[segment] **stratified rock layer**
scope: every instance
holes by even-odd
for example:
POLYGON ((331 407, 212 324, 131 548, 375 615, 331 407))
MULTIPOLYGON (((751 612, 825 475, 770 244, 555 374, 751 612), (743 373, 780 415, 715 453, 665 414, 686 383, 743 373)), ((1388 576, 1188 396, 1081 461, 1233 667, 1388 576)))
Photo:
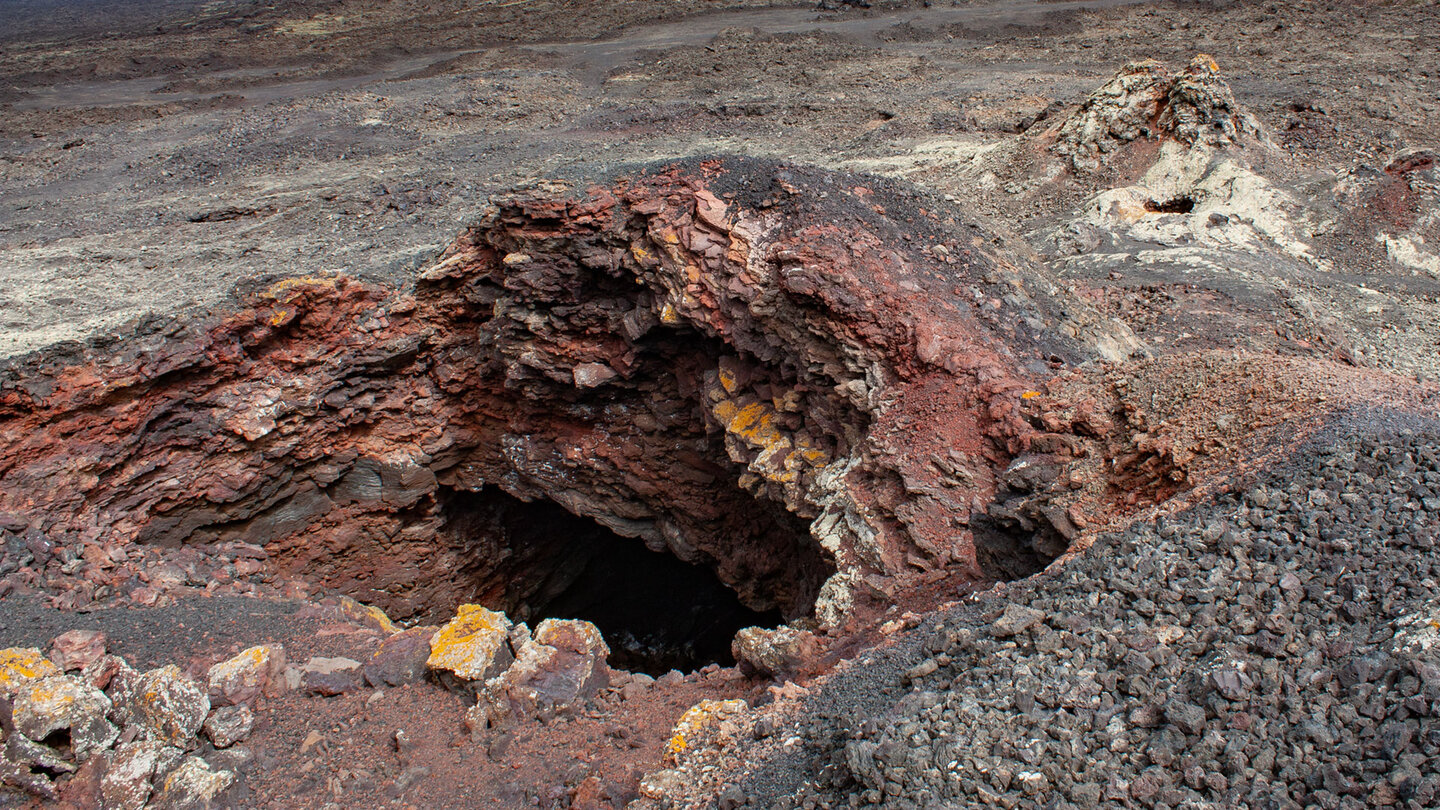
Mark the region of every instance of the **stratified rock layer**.
MULTIPOLYGON (((1111 327, 999 252, 989 234, 882 182, 733 159, 667 167, 585 191, 549 187, 503 200, 402 294, 343 278, 286 279, 197 325, 160 329, 70 360, 35 358, 9 371, 0 393, 0 508, 8 525, 37 527, 71 547, 136 543, 262 546, 271 572, 300 574, 406 617, 472 600, 511 609, 541 588, 533 563, 564 554, 563 537, 548 548, 509 548, 492 515, 456 494, 497 488, 525 500, 545 499, 690 562, 707 564, 752 607, 804 616, 816 601, 823 622, 839 623, 859 594, 883 597, 892 578, 947 567, 981 579, 971 528, 996 492, 996 472, 1034 430, 1016 415, 1029 378, 1092 354, 1082 346, 1111 327)), ((88 569, 97 588, 125 573, 97 563, 88 569)))

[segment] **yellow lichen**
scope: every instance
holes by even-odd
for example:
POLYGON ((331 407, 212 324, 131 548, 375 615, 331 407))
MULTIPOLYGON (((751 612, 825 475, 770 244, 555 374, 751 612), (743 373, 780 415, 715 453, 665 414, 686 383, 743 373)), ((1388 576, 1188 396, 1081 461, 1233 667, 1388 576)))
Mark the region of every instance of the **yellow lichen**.
POLYGON ((13 695, 21 687, 32 681, 60 673, 59 668, 45 657, 40 650, 33 648, 0 648, 0 695, 7 696, 13 695))
POLYGON ((400 631, 384 611, 376 606, 366 605, 348 596, 341 596, 338 600, 340 607, 345 614, 363 623, 371 623, 378 629, 384 632, 392 634, 400 631))
POLYGON ((261 297, 274 300, 279 300, 287 294, 306 287, 334 287, 337 283, 339 277, 313 276, 302 276, 279 280, 262 292, 261 297))
POLYGON ((686 711, 678 721, 666 746, 666 757, 669 764, 674 764, 679 755, 689 748, 694 743, 700 732, 717 720, 730 714, 745 710, 749 706, 741 699, 717 700, 705 699, 686 711))
POLYGON ((736 376, 731 370, 721 367, 718 372, 718 380, 726 392, 732 394, 736 392, 738 381, 736 376))
POLYGON ((506 637, 509 622, 504 615, 477 605, 461 605, 457 611, 457 616, 434 634, 430 640, 431 654, 426 662, 429 668, 448 670, 463 678, 470 679, 481 677, 492 661, 494 654, 506 637))

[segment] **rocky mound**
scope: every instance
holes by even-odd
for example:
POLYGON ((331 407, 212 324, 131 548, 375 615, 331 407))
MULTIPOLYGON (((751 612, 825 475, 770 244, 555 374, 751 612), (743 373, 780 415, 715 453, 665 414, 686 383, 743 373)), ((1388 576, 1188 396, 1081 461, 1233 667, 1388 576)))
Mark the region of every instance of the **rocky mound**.
POLYGON ((1172 140, 1188 147, 1222 147, 1247 141, 1260 142, 1266 139, 1256 118, 1241 109, 1212 56, 1200 53, 1178 75, 1154 59, 1130 64, 1090 96, 1057 130, 1052 148, 1058 154, 1065 156, 1076 171, 1096 171, 1111 153, 1136 140, 1172 140))

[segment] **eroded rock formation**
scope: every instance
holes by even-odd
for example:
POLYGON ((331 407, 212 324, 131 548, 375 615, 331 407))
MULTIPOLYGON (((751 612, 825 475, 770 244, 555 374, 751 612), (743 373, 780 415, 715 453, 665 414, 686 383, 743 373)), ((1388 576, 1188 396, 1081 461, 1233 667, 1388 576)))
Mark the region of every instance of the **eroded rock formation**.
MULTIPOLYGON (((998 490, 997 475, 1017 451, 1066 452, 1064 443, 1040 441, 1018 409, 1035 377, 1123 346, 1128 336, 1003 252, 981 227, 875 181, 734 159, 669 166, 583 191, 549 186, 502 200, 403 292, 343 277, 286 279, 196 324, 161 328, 69 359, 33 358, 8 371, 0 396, 0 509, 9 530, 41 532, 82 561, 94 600, 126 589, 127 546, 149 544, 249 551, 276 574, 298 575, 409 617, 477 600, 527 616, 526 601, 565 580, 569 537, 523 530, 487 492, 546 502, 716 572, 751 607, 838 625, 859 598, 885 595, 896 579, 944 569, 981 580, 974 536, 998 490)), ((1028 535, 1006 538, 1031 556, 1028 535)))

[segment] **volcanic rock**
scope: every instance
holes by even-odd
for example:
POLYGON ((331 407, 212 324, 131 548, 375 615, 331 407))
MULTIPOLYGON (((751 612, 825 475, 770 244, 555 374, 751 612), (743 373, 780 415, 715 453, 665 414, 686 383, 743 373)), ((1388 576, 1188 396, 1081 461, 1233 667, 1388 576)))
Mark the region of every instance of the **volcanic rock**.
POLYGON ((24 686, 34 681, 50 676, 60 674, 60 670, 38 650, 33 648, 9 648, 0 650, 0 698, 12 698, 24 686))
POLYGON ((13 701, 13 720, 16 731, 36 742, 44 742, 54 732, 64 731, 68 737, 68 755, 82 763, 94 751, 108 748, 120 731, 106 719, 112 705, 110 699, 101 691, 78 677, 65 675, 54 675, 25 684, 17 691, 13 701))
MULTIPOLYGON (((901 579, 950 565, 983 580, 971 523, 997 493, 996 474, 1037 430, 1020 416, 1020 398, 1053 363, 1078 363, 1133 343, 1133 334, 1049 282, 1040 270, 958 214, 890 184, 772 163, 731 159, 659 166, 581 191, 549 187, 502 197, 402 294, 343 278, 291 279, 246 296, 241 306, 167 336, 129 343, 126 357, 84 360, 72 369, 38 361, 14 372, 33 383, 4 387, 0 511, 45 517, 57 530, 104 524, 116 544, 259 546, 273 574, 300 575, 407 617, 470 599, 479 581, 508 609, 524 607, 544 589, 545 575, 528 555, 472 553, 467 536, 492 522, 495 489, 523 501, 551 501, 618 534, 712 569, 752 611, 779 609, 787 620, 814 614, 823 628, 837 628, 901 579), (82 465, 54 461, 78 444, 94 450, 82 465), (156 425, 140 445, 121 440, 142 424, 156 425), (99 393, 116 385, 130 391, 122 404, 99 393), (167 477, 144 477, 163 456, 167 477), (916 432, 918 418, 943 430, 916 432)), ((146 600, 183 585, 184 577, 156 576, 144 587, 146 600)), ((537 559, 562 560, 575 552, 555 537, 537 559)), ((258 572, 248 556, 234 570, 258 572)))
POLYGON ((460 605, 455 617, 434 633, 430 640, 430 652, 426 665, 432 670, 451 673, 463 681, 485 681, 504 671, 514 659, 514 654, 510 647, 509 636, 512 624, 505 615, 476 605, 460 605))
POLYGON ((228 660, 213 665, 207 672, 210 703, 214 706, 248 705, 261 695, 275 696, 281 693, 284 687, 283 673, 286 666, 286 656, 281 645, 260 645, 248 648, 228 660))
POLYGON ((204 732, 216 748, 227 748, 248 737, 254 725, 254 714, 246 705, 233 705, 220 707, 212 712, 203 725, 204 732))
POLYGON ((422 681, 427 671, 427 662, 431 653, 430 641, 437 631, 435 627, 416 627, 397 632, 384 640, 364 665, 363 673, 366 682, 373 687, 392 687, 422 681))
POLYGON ((312 657, 299 667, 301 675, 301 690, 307 693, 324 696, 334 696, 357 690, 363 685, 361 665, 359 661, 342 657, 312 657))
POLYGON ((786 626, 772 629, 754 627, 741 629, 734 638, 732 650, 736 660, 743 671, 773 678, 793 677, 813 672, 819 663, 817 658, 822 646, 814 633, 786 626))
POLYGON ((234 783, 236 776, 232 771, 212 769, 204 759, 191 755, 165 777, 158 786, 150 806, 159 810, 207 810, 221 793, 234 783))
POLYGON ((546 718, 577 709, 609 683, 609 669, 606 659, 610 651, 594 624, 584 621, 546 619, 537 626, 532 638, 522 645, 513 663, 501 674, 487 681, 467 719, 472 729, 505 726, 517 718, 534 717, 546 718))
POLYGON ((130 684, 120 688, 116 701, 134 722, 139 724, 146 738, 185 750, 197 734, 209 713, 211 703, 204 687, 184 674, 174 664, 142 673, 130 684))
POLYGON ((1092 172, 1100 168, 1102 157, 1135 140, 1171 138, 1185 147, 1221 147, 1248 139, 1259 141, 1265 138, 1256 119, 1241 109, 1211 56, 1199 53, 1178 76, 1157 61, 1147 60, 1126 65, 1106 84, 1090 95, 1058 129, 1053 149, 1069 159, 1074 170, 1092 172))
POLYGON ((57 636, 52 642, 49 658, 64 672, 81 670, 106 653, 107 638, 105 634, 99 631, 87 630, 72 630, 57 636))
POLYGON ((145 807, 153 791, 152 780, 156 775, 167 772, 177 764, 183 755, 181 750, 154 740, 138 740, 119 745, 114 752, 110 766, 101 780, 101 791, 105 807, 120 810, 140 810, 145 807))

